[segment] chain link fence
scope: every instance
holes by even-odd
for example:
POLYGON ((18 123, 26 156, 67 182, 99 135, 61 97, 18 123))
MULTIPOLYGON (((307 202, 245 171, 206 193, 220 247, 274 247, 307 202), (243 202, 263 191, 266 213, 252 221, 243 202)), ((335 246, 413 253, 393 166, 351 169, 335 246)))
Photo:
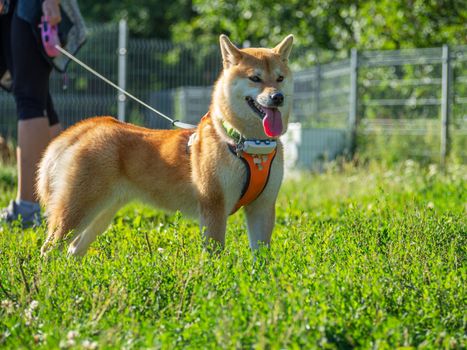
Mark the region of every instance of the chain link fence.
MULTIPOLYGON (((351 154, 355 148, 364 157, 395 161, 410 157, 435 163, 448 151, 463 162, 467 161, 467 46, 452 47, 447 53, 441 48, 388 51, 354 51, 345 59, 335 59, 331 62, 307 67, 304 53, 298 50, 291 63, 294 68, 295 89, 292 125, 287 136, 288 150, 292 156, 294 166, 310 168, 341 155, 351 154)), ((172 118, 196 124, 207 110, 210 102, 212 86, 220 71, 222 63, 217 46, 200 48, 190 42, 182 45, 160 40, 129 38, 123 48, 118 23, 90 27, 88 40, 78 54, 78 58, 111 80, 125 87, 128 91, 172 118)), ((113 115, 130 122, 153 128, 170 128, 170 123, 133 101, 123 98, 111 87, 76 64, 71 63, 66 75, 53 73, 51 79, 52 97, 65 128, 84 118, 99 115, 113 115)), ((13 97, 0 91, 0 134, 14 139, 16 135, 16 115, 13 97)))

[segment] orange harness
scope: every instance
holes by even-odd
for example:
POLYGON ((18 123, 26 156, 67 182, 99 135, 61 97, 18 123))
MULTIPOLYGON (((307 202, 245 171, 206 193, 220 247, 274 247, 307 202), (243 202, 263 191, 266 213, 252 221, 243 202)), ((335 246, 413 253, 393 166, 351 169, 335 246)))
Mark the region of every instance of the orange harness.
MULTIPOLYGON (((276 148, 271 153, 262 155, 252 154, 245 152, 241 152, 238 156, 243 162, 245 164, 247 172, 247 180, 242 191, 241 197, 236 204, 231 214, 234 214, 240 208, 253 202, 263 191, 267 184, 269 178, 272 161, 274 160, 276 153, 276 148)), ((229 149, 237 156, 237 153, 233 146, 229 145, 229 149)))
MULTIPOLYGON (((231 215, 238 211, 242 207, 249 204, 259 197, 268 183, 272 161, 274 160, 276 153, 276 147, 269 154, 259 154, 249 153, 245 150, 241 150, 242 142, 237 142, 237 144, 228 144, 229 150, 244 163, 247 171, 247 180, 242 190, 240 198, 231 213, 231 215)), ((193 142, 192 138, 197 134, 193 134, 188 143, 187 150, 189 153, 189 148, 193 142)), ((202 121, 209 117, 210 113, 208 111, 201 120, 202 121)))

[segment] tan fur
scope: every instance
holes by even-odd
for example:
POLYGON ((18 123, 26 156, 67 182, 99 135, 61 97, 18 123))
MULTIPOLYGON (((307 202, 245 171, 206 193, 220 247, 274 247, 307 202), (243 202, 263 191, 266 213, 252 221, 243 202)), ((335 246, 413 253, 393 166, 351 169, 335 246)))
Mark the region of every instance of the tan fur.
MULTIPOLYGON (((285 102, 281 109, 285 133, 292 101, 292 78, 286 62, 292 45, 292 36, 288 37, 274 49, 237 49, 224 35, 220 39, 225 68, 215 86, 209 118, 202 119, 196 130, 197 138, 187 153, 187 142, 193 130, 153 130, 119 122, 109 117, 94 118, 81 122, 65 131, 50 144, 40 164, 37 187, 41 202, 46 208, 48 220, 48 237, 42 248, 44 255, 56 241, 72 241, 67 251, 73 255, 84 255, 95 238, 106 229, 117 210, 130 200, 138 198, 169 211, 179 210, 187 215, 199 218, 205 237, 224 245, 227 217, 239 199, 246 177, 246 171, 242 161, 229 151, 226 141, 231 141, 221 126, 221 120, 227 120, 246 137, 266 139, 261 122, 244 100, 247 93, 259 101, 268 97, 272 91, 282 91, 285 96, 285 102), (251 74, 261 74, 263 80, 261 84, 251 82, 248 78, 251 74), (276 82, 278 74, 284 76, 284 83, 276 82)), ((282 145, 278 139, 278 152, 272 166, 268 184, 259 198, 245 207, 251 248, 256 249, 260 243, 269 244, 274 222, 275 202, 283 174, 283 150, 282 145)))

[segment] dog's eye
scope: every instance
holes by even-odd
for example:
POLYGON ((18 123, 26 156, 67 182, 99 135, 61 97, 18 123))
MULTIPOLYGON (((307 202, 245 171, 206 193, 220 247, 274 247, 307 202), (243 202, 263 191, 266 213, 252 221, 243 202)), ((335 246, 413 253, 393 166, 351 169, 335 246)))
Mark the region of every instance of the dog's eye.
POLYGON ((259 83, 257 82, 261 82, 261 78, 259 76, 255 75, 256 76, 250 76, 249 79, 254 82, 259 83))
POLYGON ((283 76, 279 76, 277 79, 277 82, 281 82, 285 79, 284 78, 283 76))

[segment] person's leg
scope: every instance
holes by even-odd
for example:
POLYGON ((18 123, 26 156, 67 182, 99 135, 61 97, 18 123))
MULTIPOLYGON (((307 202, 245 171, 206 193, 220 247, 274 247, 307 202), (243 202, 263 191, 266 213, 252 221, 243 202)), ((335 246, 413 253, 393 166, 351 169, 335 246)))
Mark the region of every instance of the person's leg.
POLYGON ((31 25, 14 15, 12 20, 11 31, 11 48, 13 60, 13 76, 14 82, 13 91, 15 98, 19 117, 18 128, 18 147, 17 152, 18 158, 17 162, 18 172, 18 189, 16 201, 12 201, 9 207, 2 214, 2 218, 6 221, 14 221, 21 215, 23 219, 23 224, 39 223, 37 219, 40 213, 40 209, 34 190, 37 166, 50 140, 51 135, 56 136, 60 128, 49 94, 49 78, 52 67, 43 56, 38 42, 31 25), (49 120, 52 113, 55 120, 49 120))
POLYGON ((35 184, 36 172, 37 166, 50 140, 49 131, 49 122, 47 117, 39 117, 34 119, 20 120, 18 123, 18 139, 17 156, 18 182, 17 201, 21 200, 26 201, 35 202, 39 201, 36 197, 34 188, 35 184))
POLYGON ((50 125, 49 132, 50 140, 52 140, 61 133, 62 129, 61 125, 59 122, 58 116, 55 110, 52 98, 49 92, 47 99, 47 115, 49 122, 49 127, 50 125))
POLYGON ((10 41, 11 37, 10 33, 11 23, 11 12, 10 14, 2 15, 0 17, 0 76, 0 86, 8 91, 12 90, 11 89, 11 72, 12 62, 10 46, 11 47, 10 41))
POLYGON ((52 140, 60 134, 62 130, 61 124, 54 124, 56 125, 49 126, 49 132, 50 140, 52 140))

